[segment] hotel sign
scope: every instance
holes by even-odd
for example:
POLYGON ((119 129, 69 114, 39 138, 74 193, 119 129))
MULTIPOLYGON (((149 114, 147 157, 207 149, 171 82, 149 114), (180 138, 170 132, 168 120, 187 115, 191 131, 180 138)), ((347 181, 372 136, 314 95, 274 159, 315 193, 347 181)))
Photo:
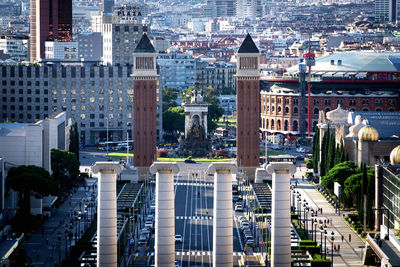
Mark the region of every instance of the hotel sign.
POLYGON ((139 6, 124 6, 120 7, 116 7, 113 9, 113 13, 114 17, 117 17, 120 22, 129 21, 136 21, 137 19, 141 19, 142 15, 142 11, 139 6))

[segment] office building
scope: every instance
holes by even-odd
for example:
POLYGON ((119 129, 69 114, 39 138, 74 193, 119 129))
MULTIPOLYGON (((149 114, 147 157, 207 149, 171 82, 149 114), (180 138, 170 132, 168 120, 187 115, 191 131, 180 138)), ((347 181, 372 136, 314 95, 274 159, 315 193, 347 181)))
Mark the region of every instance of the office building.
POLYGON ((145 33, 150 34, 150 26, 146 24, 141 24, 142 14, 139 6, 125 6, 123 7, 115 7, 113 13, 111 21, 103 22, 103 59, 104 63, 109 64, 125 66, 128 65, 133 65, 133 61, 132 54, 141 37, 145 33))
POLYGON ((397 23, 398 19, 398 5, 397 0, 376 0, 374 1, 375 7, 375 21, 379 22, 380 23, 386 23, 390 22, 393 23, 397 23))
POLYGON ((72 0, 30 0, 30 61, 33 62, 39 61, 45 57, 45 41, 72 41, 72 0))
POLYGON ((183 90, 187 89, 191 86, 196 82, 196 61, 193 55, 176 52, 171 53, 159 53, 157 57, 157 64, 159 68, 160 81, 161 87, 166 86, 170 88, 174 88, 176 90, 183 90))
MULTIPOLYGON (((93 63, 85 63, 47 62, 33 65, 8 64, 0 66, 0 90, 1 94, 0 103, 1 110, 0 121, 10 121, 24 123, 31 123, 48 117, 55 112, 66 111, 67 117, 78 123, 81 142, 86 145, 93 145, 106 139, 107 127, 109 134, 109 141, 125 140, 127 131, 132 137, 132 108, 133 80, 130 76, 133 68, 125 66, 104 66, 93 63)), ((157 109, 157 135, 161 130, 162 124, 161 109, 160 105, 157 109)), ((157 87, 157 94, 161 95, 161 91, 157 87)))
POLYGON ((211 87, 222 93, 224 89, 228 88, 233 91, 235 90, 236 86, 235 78, 236 70, 236 64, 223 62, 209 63, 205 61, 199 60, 196 65, 196 82, 204 88, 211 87))
POLYGON ((10 59, 20 62, 23 61, 28 61, 29 59, 28 54, 29 50, 28 46, 29 44, 29 37, 27 36, 13 35, 1 35, 0 38, 0 50, 2 50, 4 54, 10 56, 10 59))
POLYGON ((71 61, 77 61, 79 53, 78 52, 78 42, 74 41, 75 42, 62 42, 46 41, 45 44, 45 59, 41 60, 46 60, 51 59, 49 60, 71 61))
POLYGON ((237 17, 242 18, 254 18, 259 17, 262 15, 262 11, 261 0, 237 0, 236 15, 237 17))
POLYGON ((86 33, 81 33, 77 35, 78 49, 78 56, 79 60, 84 61, 101 61, 103 56, 103 38, 100 32, 84 32, 86 33))

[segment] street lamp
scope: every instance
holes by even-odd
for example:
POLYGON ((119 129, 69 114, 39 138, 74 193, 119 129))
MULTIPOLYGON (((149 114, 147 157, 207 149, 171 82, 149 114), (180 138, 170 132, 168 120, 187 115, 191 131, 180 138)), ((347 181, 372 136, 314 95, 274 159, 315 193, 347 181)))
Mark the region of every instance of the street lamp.
MULTIPOLYGON (((315 231, 314 230, 315 235, 314 240, 317 241, 317 218, 314 219, 315 231)), ((317 216, 315 213, 315 218, 317 216)))
POLYGON ((58 244, 58 266, 61 266, 61 232, 58 232, 58 236, 57 240, 58 244))
POLYGON ((328 233, 326 229, 324 231, 324 236, 325 250, 325 257, 324 257, 326 260, 326 249, 327 251, 326 241, 328 233))
POLYGON ((312 225, 311 230, 311 240, 314 241, 314 212, 312 209, 311 214, 311 227, 312 225))
POLYGON ((332 267, 333 267, 333 253, 334 239, 334 233, 332 230, 331 234, 332 248, 331 252, 332 250, 331 257, 331 263, 332 267))
POLYGON ((81 234, 80 230, 80 226, 81 214, 81 210, 78 210, 78 239, 80 239, 81 234))
MULTIPOLYGON (((321 245, 321 249, 323 250, 323 237, 324 229, 322 225, 320 225, 319 230, 320 228, 321 237, 320 241, 321 245)), ((325 259, 326 257, 326 245, 325 247, 325 259)))

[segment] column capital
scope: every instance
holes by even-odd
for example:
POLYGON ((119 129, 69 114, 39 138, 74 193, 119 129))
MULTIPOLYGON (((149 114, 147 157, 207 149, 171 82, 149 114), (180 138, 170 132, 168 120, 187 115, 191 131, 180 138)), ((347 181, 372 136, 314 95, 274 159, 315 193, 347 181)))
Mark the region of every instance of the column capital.
POLYGON ((237 172, 237 166, 235 162, 231 161, 232 162, 214 162, 209 165, 208 169, 208 173, 213 174, 222 170, 226 171, 230 171, 232 174, 236 174, 237 172))
POLYGON ((272 174, 277 171, 282 171, 287 170, 292 176, 296 171, 296 166, 291 162, 272 162, 266 166, 266 171, 271 174, 272 174))
POLYGON ((166 170, 172 171, 175 175, 176 174, 180 171, 178 166, 177 163, 178 162, 154 162, 150 167, 150 171, 152 174, 156 174, 157 171, 166 170))
POLYGON ((121 164, 118 163, 120 162, 114 162, 106 161, 104 162, 97 162, 93 165, 92 166, 92 172, 96 174, 100 172, 106 171, 110 171, 115 173, 116 174, 120 174, 123 168, 121 164))

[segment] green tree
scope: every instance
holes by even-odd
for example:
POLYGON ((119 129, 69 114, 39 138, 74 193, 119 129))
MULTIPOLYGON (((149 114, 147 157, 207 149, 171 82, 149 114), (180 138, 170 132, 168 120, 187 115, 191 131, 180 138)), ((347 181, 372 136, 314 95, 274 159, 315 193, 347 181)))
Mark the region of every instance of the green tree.
POLYGON ((221 94, 224 95, 234 95, 236 93, 234 88, 224 86, 222 89, 221 94))
POLYGON ((326 175, 322 176, 321 180, 321 184, 327 188, 331 190, 333 190, 333 186, 334 182, 338 182, 342 185, 344 185, 344 183, 348 177, 359 172, 359 169, 353 162, 349 161, 345 161, 347 162, 340 163, 335 166, 326 173, 326 175))
POLYGON ((78 179, 80 173, 79 169, 80 163, 76 155, 73 153, 67 151, 56 149, 51 149, 51 166, 54 178, 59 184, 61 190, 67 190, 71 188, 78 179))
POLYGON ((345 180, 343 187, 343 199, 346 206, 350 207, 356 204, 358 208, 361 195, 361 176, 360 172, 355 174, 351 175, 345 180))
POLYGON ((328 156, 326 171, 328 171, 335 166, 336 144, 335 146, 335 137, 333 133, 329 133, 328 137, 329 139, 328 156))
POLYGON ((367 224, 370 229, 373 229, 374 225, 374 214, 372 208, 373 210, 373 203, 375 195, 375 176, 374 169, 369 166, 364 166, 366 167, 364 171, 363 172, 363 176, 366 175, 367 177, 367 188, 366 186, 367 194, 367 203, 366 207, 367 211, 367 224))
POLYGON ((48 171, 41 167, 30 165, 22 165, 17 167, 11 168, 8 173, 7 181, 7 185, 13 190, 18 192, 22 195, 21 200, 20 210, 21 214, 27 219, 30 215, 30 196, 32 195, 38 198, 42 197, 47 196, 56 192, 56 184, 54 180, 50 175, 48 171))
POLYGON ((328 140, 329 132, 329 128, 328 126, 328 130, 324 135, 322 139, 321 152, 320 170, 320 175, 323 176, 326 174, 326 163, 328 159, 327 157, 328 151, 328 144, 329 138, 328 140))
POLYGON ((166 131, 171 132, 171 133, 176 131, 183 132, 185 128, 185 120, 184 109, 181 107, 170 107, 169 109, 164 112, 163 113, 163 130, 166 131))
POLYGON ((171 107, 175 107, 177 106, 177 102, 176 102, 178 95, 178 94, 175 90, 175 89, 164 86, 162 92, 162 105, 163 113, 171 107))
POLYGON ((78 129, 77 122, 75 122, 70 129, 70 137, 69 152, 70 152, 74 153, 77 157, 79 160, 79 134, 78 129))

